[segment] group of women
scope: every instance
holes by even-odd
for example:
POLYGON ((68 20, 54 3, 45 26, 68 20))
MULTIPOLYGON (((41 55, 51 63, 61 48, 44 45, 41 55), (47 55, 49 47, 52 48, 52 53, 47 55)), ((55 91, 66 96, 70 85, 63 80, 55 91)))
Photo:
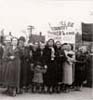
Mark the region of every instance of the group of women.
POLYGON ((20 93, 27 92, 30 90, 34 93, 58 93, 62 91, 68 92, 70 89, 74 87, 77 90, 79 90, 82 84, 86 77, 86 75, 85 74, 88 56, 87 57, 88 54, 81 49, 76 52, 73 50, 73 46, 71 44, 67 44, 67 43, 62 44, 58 41, 55 43, 53 39, 49 39, 46 44, 42 42, 36 42, 32 44, 34 45, 29 44, 25 45, 25 39, 24 37, 20 37, 15 45, 14 43, 13 45, 12 41, 8 41, 4 43, 4 46, 1 42, 0 45, 0 84, 3 88, 7 88, 3 93, 13 96, 15 96, 20 93))

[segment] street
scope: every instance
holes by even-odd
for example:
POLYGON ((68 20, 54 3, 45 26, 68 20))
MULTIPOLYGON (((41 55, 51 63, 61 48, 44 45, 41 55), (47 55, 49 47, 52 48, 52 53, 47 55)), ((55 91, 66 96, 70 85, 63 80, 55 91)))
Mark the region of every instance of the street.
POLYGON ((67 93, 53 94, 49 95, 51 94, 39 94, 25 93, 21 95, 17 95, 16 97, 12 97, 1 94, 1 92, 4 90, 0 89, 0 100, 93 100, 93 90, 90 88, 83 88, 82 91, 73 91, 69 93, 67 93))

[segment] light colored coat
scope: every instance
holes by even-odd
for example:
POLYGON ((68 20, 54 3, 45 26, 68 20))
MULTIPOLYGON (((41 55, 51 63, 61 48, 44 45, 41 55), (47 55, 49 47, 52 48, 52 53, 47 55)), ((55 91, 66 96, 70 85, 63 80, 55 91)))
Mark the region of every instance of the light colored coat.
POLYGON ((68 52, 70 51, 65 51, 66 57, 67 57, 67 61, 64 62, 63 67, 63 83, 66 84, 71 85, 73 82, 73 62, 75 58, 74 57, 74 53, 71 52, 73 51, 68 52), (66 55, 69 53, 73 54, 73 56, 71 58, 66 55))

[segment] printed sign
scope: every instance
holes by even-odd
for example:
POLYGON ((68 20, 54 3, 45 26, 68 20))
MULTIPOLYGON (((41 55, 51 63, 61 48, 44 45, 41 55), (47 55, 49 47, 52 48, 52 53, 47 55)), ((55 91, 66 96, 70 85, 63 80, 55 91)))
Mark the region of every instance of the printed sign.
POLYGON ((58 26, 51 26, 51 24, 49 24, 50 28, 50 29, 47 33, 46 40, 51 39, 51 38, 55 40, 56 41, 60 41, 62 43, 73 43, 74 45, 75 41, 75 32, 74 23, 72 22, 67 22, 63 21, 61 22, 60 22, 58 26))

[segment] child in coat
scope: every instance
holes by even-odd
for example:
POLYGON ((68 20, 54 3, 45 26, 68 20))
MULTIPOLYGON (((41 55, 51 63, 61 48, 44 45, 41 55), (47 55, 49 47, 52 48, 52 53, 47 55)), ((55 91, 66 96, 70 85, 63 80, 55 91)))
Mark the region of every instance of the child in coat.
POLYGON ((32 69, 34 73, 34 75, 32 80, 33 84, 33 87, 32 92, 37 92, 41 93, 42 92, 43 84, 43 73, 47 72, 46 71, 44 67, 42 66, 40 62, 37 62, 32 69))

